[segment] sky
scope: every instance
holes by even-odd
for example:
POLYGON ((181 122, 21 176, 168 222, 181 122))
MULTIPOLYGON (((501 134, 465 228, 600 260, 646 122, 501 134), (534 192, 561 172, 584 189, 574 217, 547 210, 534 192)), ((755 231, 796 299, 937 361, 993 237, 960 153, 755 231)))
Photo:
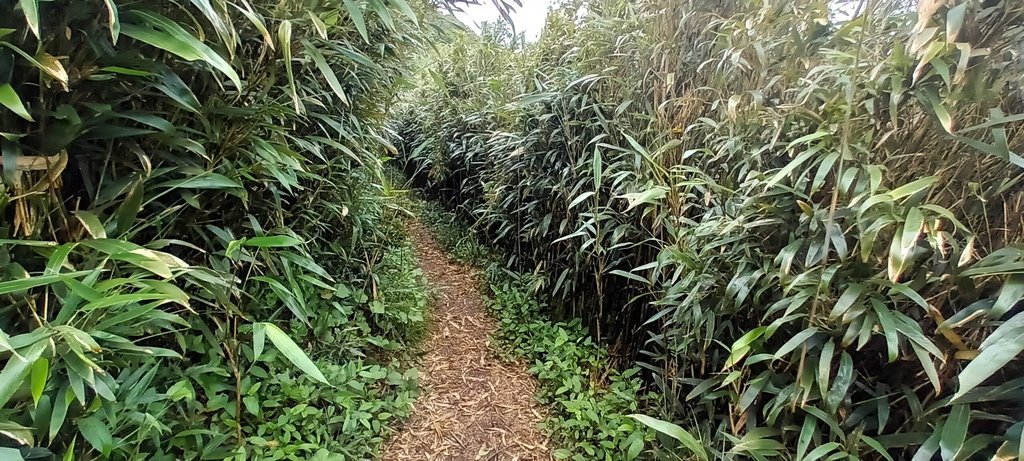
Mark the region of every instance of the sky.
MULTIPOLYGON (((516 11, 511 13, 517 32, 525 32, 527 42, 537 40, 544 25, 548 9, 553 0, 522 0, 522 7, 516 7, 516 11)), ((456 13, 456 17, 465 24, 476 31, 480 30, 480 24, 485 21, 494 21, 501 16, 490 0, 484 0, 482 5, 472 5, 464 7, 464 12, 456 13)))

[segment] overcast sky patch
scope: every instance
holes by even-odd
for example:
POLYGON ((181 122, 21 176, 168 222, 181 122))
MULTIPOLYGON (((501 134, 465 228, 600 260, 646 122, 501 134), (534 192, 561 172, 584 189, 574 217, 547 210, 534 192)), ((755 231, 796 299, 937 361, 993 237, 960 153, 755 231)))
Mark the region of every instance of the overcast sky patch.
MULTIPOLYGON (((553 0, 523 0, 523 7, 516 7, 516 11, 511 14, 517 32, 525 33, 527 41, 535 41, 543 28, 549 7, 553 0)), ((500 14, 493 4, 488 0, 483 4, 464 7, 464 12, 456 13, 456 17, 473 30, 479 32, 481 23, 489 21, 495 21, 500 18, 500 14)))

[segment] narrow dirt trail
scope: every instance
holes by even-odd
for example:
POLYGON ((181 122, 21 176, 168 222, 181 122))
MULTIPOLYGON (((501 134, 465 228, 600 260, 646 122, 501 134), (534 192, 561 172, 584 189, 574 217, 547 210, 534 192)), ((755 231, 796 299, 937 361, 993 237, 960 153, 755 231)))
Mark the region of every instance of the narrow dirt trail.
POLYGON ((432 306, 431 331, 424 345, 426 352, 420 367, 424 392, 414 405, 413 415, 385 448, 382 461, 430 460, 502 460, 537 461, 550 459, 547 437, 535 426, 543 420, 542 410, 533 398, 537 383, 521 364, 506 363, 489 351, 488 340, 496 324, 485 312, 484 302, 472 269, 451 261, 422 223, 414 222, 409 230, 416 244, 415 254, 430 283, 439 293, 432 306))

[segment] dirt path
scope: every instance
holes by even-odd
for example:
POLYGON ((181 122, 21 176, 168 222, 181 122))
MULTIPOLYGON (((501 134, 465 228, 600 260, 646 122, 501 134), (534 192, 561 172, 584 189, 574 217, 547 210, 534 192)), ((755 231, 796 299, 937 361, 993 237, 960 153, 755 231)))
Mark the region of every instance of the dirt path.
POLYGON ((521 364, 509 364, 494 356, 488 349, 488 338, 496 324, 487 314, 472 270, 449 259, 432 236, 419 222, 410 226, 410 232, 416 243, 416 256, 430 283, 439 293, 432 307, 431 332, 424 346, 426 352, 420 367, 424 392, 414 405, 413 415, 384 449, 383 461, 486 460, 550 460, 547 437, 535 426, 544 418, 533 397, 537 383, 521 364))

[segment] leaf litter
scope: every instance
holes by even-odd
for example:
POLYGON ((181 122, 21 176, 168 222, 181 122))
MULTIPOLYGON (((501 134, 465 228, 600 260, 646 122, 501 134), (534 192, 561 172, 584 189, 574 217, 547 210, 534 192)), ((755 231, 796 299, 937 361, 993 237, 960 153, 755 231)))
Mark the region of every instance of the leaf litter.
POLYGON ((522 362, 509 362, 498 357, 490 345, 490 337, 496 328, 496 322, 486 313, 477 275, 472 268, 455 262, 445 254, 428 230, 418 221, 410 225, 410 234, 416 242, 416 257, 428 280, 437 293, 431 310, 431 331, 424 344, 424 353, 420 367, 424 392, 414 405, 413 414, 385 448, 382 460, 387 461, 422 460, 491 460, 534 461, 551 459, 549 439, 539 427, 545 416, 543 407, 534 399, 538 384, 522 362))

